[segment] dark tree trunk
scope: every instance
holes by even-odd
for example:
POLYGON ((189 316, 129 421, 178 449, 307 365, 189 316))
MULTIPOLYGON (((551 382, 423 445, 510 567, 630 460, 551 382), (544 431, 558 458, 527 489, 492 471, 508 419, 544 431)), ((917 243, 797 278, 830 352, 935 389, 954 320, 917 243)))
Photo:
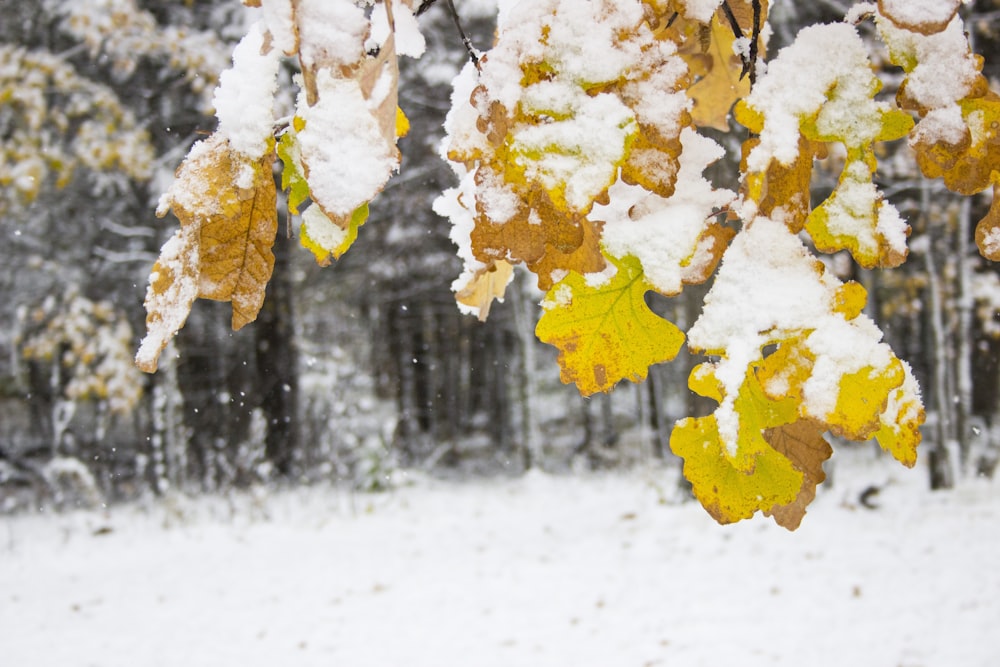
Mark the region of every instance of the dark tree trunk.
POLYGON ((265 456, 279 475, 286 477, 297 474, 296 463, 301 459, 298 411, 299 386, 298 381, 298 354, 295 339, 293 299, 294 289, 290 279, 289 255, 291 242, 280 237, 274 248, 275 264, 272 278, 268 286, 264 305, 255 324, 256 343, 257 379, 261 399, 260 406, 266 419, 265 456))

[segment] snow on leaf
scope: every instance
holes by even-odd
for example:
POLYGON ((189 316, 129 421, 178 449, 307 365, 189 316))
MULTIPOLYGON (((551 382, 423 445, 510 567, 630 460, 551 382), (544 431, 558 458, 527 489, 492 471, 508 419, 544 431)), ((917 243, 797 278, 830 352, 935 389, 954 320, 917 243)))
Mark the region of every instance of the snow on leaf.
POLYGON ((281 188, 288 191, 287 203, 289 211, 293 214, 299 214, 299 206, 309 198, 309 187, 305 177, 301 160, 301 155, 295 129, 290 127, 280 136, 277 146, 277 156, 282 161, 281 188))
POLYGON ((921 440, 920 427, 924 422, 925 414, 920 395, 920 391, 911 369, 906 362, 901 362, 904 375, 903 383, 890 393, 885 409, 880 416, 880 428, 874 436, 882 448, 907 467, 914 467, 917 457, 917 447, 921 440))
POLYGON ((266 43, 265 26, 259 22, 254 24, 233 51, 233 67, 222 73, 219 86, 215 90, 213 102, 219 122, 218 133, 229 141, 232 149, 252 159, 258 159, 272 147, 274 117, 272 108, 277 87, 277 75, 281 53, 266 43))
POLYGON ((274 159, 273 145, 259 160, 253 161, 233 149, 223 137, 217 133, 193 148, 177 173, 175 182, 161 201, 158 213, 165 214, 169 206, 185 228, 197 230, 198 297, 232 302, 233 311, 232 324, 235 331, 255 319, 263 302, 265 289, 273 268, 274 258, 271 250, 277 230, 276 191, 271 165, 274 159))
POLYGON ((353 79, 337 77, 322 69, 316 77, 319 100, 313 105, 308 105, 300 98, 298 114, 304 121, 304 127, 297 133, 304 170, 313 201, 321 206, 328 217, 345 228, 352 213, 360 206, 369 201, 379 192, 398 165, 398 156, 394 141, 386 142, 378 120, 372 113, 359 82, 353 79))
POLYGON ((909 115, 874 99, 882 85, 872 72, 865 46, 854 27, 846 24, 811 26, 802 30, 793 44, 782 50, 749 96, 739 103, 735 117, 760 134, 745 150, 745 164, 748 171, 747 192, 753 199, 772 197, 760 212, 789 219, 789 227, 796 230, 806 203, 796 198, 810 168, 814 143, 842 142, 847 151, 846 163, 837 188, 807 219, 805 226, 820 250, 830 253, 847 248, 857 262, 868 268, 897 266, 906 258, 909 229, 893 206, 885 201, 872 181, 876 166, 874 142, 897 140, 908 133, 914 124, 909 115), (769 173, 773 161, 792 170, 769 173), (790 196, 788 207, 776 197, 790 196))
POLYGON ((926 35, 943 31, 956 14, 962 0, 878 0, 879 12, 901 28, 926 35))
POLYGON ((623 378, 636 382, 646 378, 649 366, 674 358, 682 345, 684 336, 676 326, 653 313, 646 304, 644 296, 651 288, 644 276, 639 261, 631 256, 620 260, 608 259, 618 269, 611 281, 593 287, 582 274, 571 273, 551 289, 542 304, 544 312, 536 327, 536 334, 541 341, 554 345, 560 350, 559 360, 563 383, 575 383, 584 396, 608 391, 623 378))
POLYGON ((151 272, 144 305, 147 312, 146 323, 147 332, 135 357, 136 366, 144 372, 152 373, 156 371, 160 353, 183 326, 198 295, 198 227, 190 225, 178 230, 162 247, 160 256, 151 272))
POLYGON ((326 217, 345 230, 350 227, 354 213, 378 194, 400 163, 396 140, 402 126, 397 107, 398 67, 391 4, 384 5, 389 31, 372 56, 366 46, 371 26, 362 9, 348 0, 303 0, 295 5, 296 21, 299 30, 303 88, 298 100, 296 113, 303 127, 296 128, 302 165, 313 202, 321 207, 326 217))
POLYGON ((732 202, 736 194, 726 189, 715 189, 703 176, 704 170, 723 155, 724 151, 717 143, 686 127, 681 134, 682 151, 675 192, 670 198, 664 198, 639 187, 616 183, 609 191, 608 204, 596 204, 589 218, 603 221, 602 247, 610 255, 620 257, 630 255, 640 259, 647 281, 660 293, 669 296, 680 292, 684 285, 704 282, 712 273, 734 233, 733 229, 720 225, 715 219, 717 212, 732 202))
MULTIPOLYGON (((942 178, 946 187, 954 192, 966 195, 974 194, 1000 182, 1000 95, 989 89, 989 81, 981 74, 983 59, 973 53, 964 31, 961 18, 953 12, 945 28, 916 32, 899 27, 897 17, 879 15, 876 22, 882 40, 887 44, 892 62, 902 67, 906 75, 897 94, 900 105, 919 113, 921 118, 911 134, 910 142, 918 164, 925 177, 942 178)), ((998 216, 995 188, 993 206, 977 229, 977 243, 984 257, 995 260, 1000 256, 989 232, 998 216)))
MULTIPOLYGON (((537 274, 543 290, 567 271, 602 272, 606 264, 600 252, 600 225, 586 220, 595 203, 607 200, 608 190, 619 178, 665 197, 672 194, 677 175, 681 128, 690 122, 686 112, 691 103, 681 89, 687 82, 687 68, 674 43, 659 37, 650 26, 651 17, 640 1, 580 3, 568 0, 546 0, 516 5, 503 14, 495 46, 481 59, 479 72, 467 67, 455 81, 455 104, 447 122, 447 158, 470 173, 475 187, 459 200, 461 207, 474 213, 474 229, 468 234, 474 259, 486 267, 496 260, 525 264, 537 274)), ((466 216, 454 206, 447 207, 454 222, 464 224, 466 216)))
POLYGON ((331 257, 335 260, 339 259, 356 241, 359 229, 367 220, 369 213, 368 203, 364 203, 351 215, 346 230, 328 218, 319 206, 314 205, 309 207, 302 216, 302 224, 300 229, 302 246, 311 251, 319 265, 326 266, 330 264, 331 257))
MULTIPOLYGON (((766 431, 792 422, 796 417, 794 401, 786 400, 774 401, 767 397, 756 378, 755 369, 748 366, 737 400, 740 414, 746 418, 741 425, 740 448, 734 457, 720 432, 716 414, 703 417, 681 419, 675 426, 670 439, 670 446, 673 452, 684 459, 683 474, 692 484, 693 493, 709 513, 720 523, 730 523, 752 517, 755 512, 792 504, 799 495, 805 479, 788 458, 773 448, 763 436, 766 431)), ((697 372, 703 377, 713 373, 697 367, 691 377, 697 372)))
POLYGON ((846 165, 834 192, 808 215, 804 226, 821 252, 832 253, 842 250, 848 250, 857 263, 865 268, 893 268, 903 263, 907 255, 906 239, 910 232, 909 226, 902 220, 894 206, 888 203, 872 181, 874 173, 862 160, 855 160, 846 165))
MULTIPOLYGON (((842 284, 828 273, 784 222, 758 217, 737 236, 727 251, 699 319, 689 331, 689 347, 721 357, 696 368, 689 381, 691 389, 720 402, 712 416, 679 422, 674 438, 680 435, 678 455, 700 459, 691 470, 706 475, 706 455, 693 450, 692 440, 715 439, 707 446, 720 454, 708 457, 717 473, 753 475, 758 461, 776 445, 763 435, 767 430, 808 419, 818 430, 861 441, 878 434, 886 447, 904 461, 915 454, 923 412, 916 386, 905 367, 881 339, 881 331, 862 312, 867 295, 858 283, 842 284)), ((796 523, 812 490, 800 485, 790 499, 772 500, 786 491, 787 479, 756 503, 736 496, 720 500, 718 488, 708 492, 707 481, 700 482, 710 512, 719 513, 718 505, 726 507, 725 520, 745 518, 755 511, 787 506, 775 516, 786 527, 796 523)), ((809 484, 819 479, 813 468, 794 468, 807 474, 809 484)), ((761 485, 740 479, 739 484, 760 491, 761 485)), ((802 436, 809 443, 816 438, 802 436)))

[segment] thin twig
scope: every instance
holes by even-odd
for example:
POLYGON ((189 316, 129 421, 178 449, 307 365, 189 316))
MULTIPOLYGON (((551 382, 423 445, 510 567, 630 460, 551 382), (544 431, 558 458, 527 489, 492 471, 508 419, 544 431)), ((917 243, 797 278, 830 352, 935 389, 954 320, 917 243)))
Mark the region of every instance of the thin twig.
POLYGON ((470 40, 462 27, 460 19, 454 4, 453 0, 446 0, 455 24, 457 28, 468 53, 471 61, 478 69, 480 58, 478 51, 474 48, 470 40))
POLYGON ((418 16, 422 14, 430 8, 430 6, 437 0, 423 0, 414 14, 418 16))
POLYGON ((735 37, 739 39, 743 37, 743 31, 730 6, 728 0, 726 0, 721 5, 733 32, 735 37))
MULTIPOLYGON (((748 76, 752 87, 756 80, 756 64, 759 52, 758 43, 760 37, 762 8, 760 0, 752 0, 753 22, 748 53, 740 55, 743 65, 740 78, 748 76)), ((736 39, 743 39, 745 35, 727 0, 725 0, 721 6, 736 39)))
POLYGON ((753 18, 753 26, 749 52, 748 62, 744 67, 749 69, 748 73, 751 87, 755 84, 756 78, 756 65, 758 57, 758 45, 761 29, 762 8, 760 0, 752 0, 753 18))

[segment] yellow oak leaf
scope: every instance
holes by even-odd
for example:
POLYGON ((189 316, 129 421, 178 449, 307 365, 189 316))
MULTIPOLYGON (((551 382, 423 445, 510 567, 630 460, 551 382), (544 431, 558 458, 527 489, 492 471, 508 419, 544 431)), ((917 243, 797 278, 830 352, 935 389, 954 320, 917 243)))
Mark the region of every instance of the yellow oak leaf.
POLYGON ((991 206, 987 214, 977 225, 975 233, 976 242, 982 256, 992 261, 1000 261, 1000 179, 994 186, 994 192, 991 206))
POLYGON ((562 382, 576 384, 582 394, 587 395, 608 391, 623 378, 637 383, 647 376, 649 366, 674 358, 685 338, 677 327, 655 314, 647 305, 644 296, 650 289, 637 258, 627 257, 620 260, 608 258, 618 271, 607 283, 593 287, 583 274, 571 273, 550 290, 542 304, 544 311, 536 327, 536 334, 539 339, 558 348, 562 382))
MULTIPOLYGON (((763 361, 751 364, 730 411, 721 409, 705 417, 683 419, 677 423, 670 439, 671 450, 684 459, 683 473, 692 484, 694 494, 713 517, 722 524, 749 518, 758 510, 773 517, 778 524, 790 530, 796 529, 815 495, 816 486, 824 480, 822 464, 833 452, 822 436, 827 426, 818 420, 798 417, 801 397, 794 391, 777 398, 768 395, 764 385, 775 383, 774 368, 790 357, 776 352, 763 361), (735 450, 720 433, 718 419, 738 420, 735 450), (772 366, 769 373, 763 369, 768 361, 772 366)), ((714 380, 713 364, 702 364, 692 372, 688 386, 695 392, 722 401, 722 390, 714 380)), ((791 345, 785 348, 795 351, 797 346, 791 345)))
POLYGON ((803 486, 804 475, 794 467, 790 460, 769 446, 762 447, 751 458, 752 466, 748 469, 740 469, 735 466, 722 445, 715 415, 698 418, 685 418, 676 423, 670 438, 670 446, 673 452, 684 459, 683 474, 691 483, 694 495, 714 519, 723 525, 750 518, 758 511, 766 511, 795 502, 803 486))
POLYGON ((888 204, 872 180, 875 171, 859 160, 847 164, 833 193, 807 216, 804 226, 821 252, 832 253, 847 249, 856 262, 864 268, 895 268, 906 260, 908 251, 905 241, 911 230, 902 220, 894 207, 888 204))
POLYGON ((760 510, 771 514, 779 524, 794 530, 822 479, 821 463, 830 455, 821 435, 827 432, 860 442, 875 435, 883 447, 909 466, 914 462, 924 416, 918 389, 907 366, 881 341, 882 333, 863 312, 868 295, 861 284, 836 280, 802 244, 801 239, 778 220, 757 217, 729 246, 699 319, 689 331, 689 348, 720 357, 695 367, 689 379, 689 389, 720 403, 711 416, 679 422, 670 446, 685 459, 684 472, 696 487, 696 494, 717 519, 733 522, 760 510), (756 476, 760 461, 767 461, 766 474, 775 475, 776 455, 784 456, 800 477, 794 493, 787 491, 792 476, 748 480, 741 476, 756 476), (783 257, 781 264, 759 256, 760 248, 768 248, 783 257), (725 483, 735 484, 734 490, 722 488, 725 483))
POLYGON ((904 374, 904 379, 901 385, 892 391, 889 395, 885 409, 880 416, 881 427, 874 435, 880 446, 907 467, 914 467, 917 457, 917 448, 921 440, 920 427, 925 419, 925 411, 921 401, 919 388, 910 368, 905 362, 901 362, 904 374))

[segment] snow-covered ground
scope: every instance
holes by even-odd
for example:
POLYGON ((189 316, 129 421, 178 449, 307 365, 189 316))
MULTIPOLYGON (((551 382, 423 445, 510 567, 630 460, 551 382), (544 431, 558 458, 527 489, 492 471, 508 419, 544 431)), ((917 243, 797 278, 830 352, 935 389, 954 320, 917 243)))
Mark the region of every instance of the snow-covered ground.
POLYGON ((446 482, 421 479, 388 494, 366 495, 315 489, 225 500, 207 499, 66 515, 0 518, 0 664, 12 667, 231 667, 320 665, 354 667, 547 667, 740 666, 987 667, 1000 661, 1000 487, 972 480, 954 492, 929 494, 925 472, 872 461, 867 451, 837 464, 833 487, 821 492, 798 532, 789 533, 765 519, 720 528, 696 503, 675 503, 671 473, 653 470, 567 477, 532 474, 517 480, 446 482), (885 483, 874 511, 857 506, 857 493, 868 483, 885 483))

